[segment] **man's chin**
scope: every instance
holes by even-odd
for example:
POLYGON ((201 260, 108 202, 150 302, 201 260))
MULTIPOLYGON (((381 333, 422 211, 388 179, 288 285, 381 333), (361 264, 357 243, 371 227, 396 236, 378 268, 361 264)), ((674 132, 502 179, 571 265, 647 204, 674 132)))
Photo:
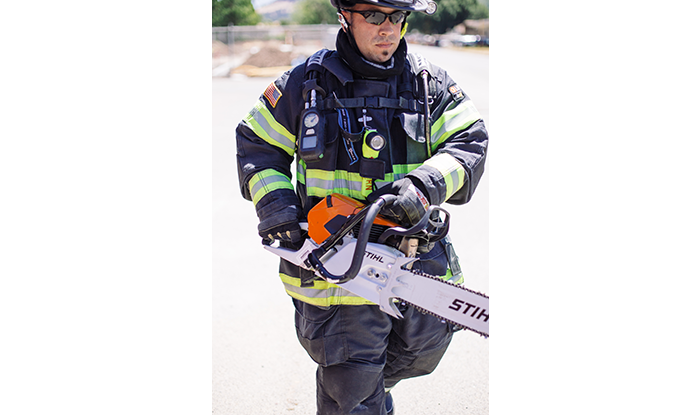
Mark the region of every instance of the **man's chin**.
POLYGON ((374 57, 373 62, 382 64, 388 62, 391 58, 393 54, 393 52, 388 50, 382 50, 375 54, 374 57))

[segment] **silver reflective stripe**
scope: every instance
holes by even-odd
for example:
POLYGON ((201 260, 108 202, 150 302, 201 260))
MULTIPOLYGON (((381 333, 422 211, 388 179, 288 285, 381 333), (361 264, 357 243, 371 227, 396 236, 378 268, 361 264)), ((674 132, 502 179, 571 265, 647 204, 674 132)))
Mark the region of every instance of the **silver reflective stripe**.
POLYGON ((270 144, 284 150, 288 155, 292 156, 295 151, 295 143, 296 139, 294 135, 287 131, 285 127, 275 120, 273 116, 262 101, 258 101, 255 106, 243 120, 254 132, 258 136, 270 144))
POLYGON ((270 192, 279 189, 288 189, 293 191, 294 189, 289 178, 283 174, 273 169, 268 169, 253 175, 249 182, 249 188, 254 204, 257 204, 261 198, 270 192))
POLYGON ((455 133, 459 131, 467 128, 472 124, 481 118, 480 114, 471 100, 464 100, 455 107, 444 112, 441 117, 433 123, 431 135, 431 147, 433 150, 455 133))
POLYGON ((350 192, 350 197, 353 194, 361 195, 362 182, 353 180, 353 178, 361 180, 360 174, 356 174, 338 171, 334 172, 324 172, 317 170, 307 170, 306 182, 307 190, 307 194, 315 196, 323 196, 327 195, 329 191, 341 193, 350 192), (333 177, 329 177, 325 173, 329 173, 333 177), (353 177, 354 174, 358 177, 353 177))
POLYGON ((425 165, 437 169, 443 177, 446 185, 446 200, 448 199, 461 188, 465 181, 466 176, 466 172, 462 165, 452 155, 445 153, 439 153, 426 161, 425 165))

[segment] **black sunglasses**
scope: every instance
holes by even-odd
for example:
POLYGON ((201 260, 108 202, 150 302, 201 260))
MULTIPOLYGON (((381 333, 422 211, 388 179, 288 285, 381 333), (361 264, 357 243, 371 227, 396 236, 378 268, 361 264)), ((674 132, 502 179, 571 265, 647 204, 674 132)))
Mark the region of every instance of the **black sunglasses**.
POLYGON ((393 13, 389 14, 384 13, 379 11, 357 11, 349 9, 340 9, 343 11, 348 11, 346 12, 361 14, 365 19, 369 23, 377 25, 381 25, 388 17, 392 24, 397 24, 403 22, 408 14, 408 12, 402 11, 397 11, 393 13))

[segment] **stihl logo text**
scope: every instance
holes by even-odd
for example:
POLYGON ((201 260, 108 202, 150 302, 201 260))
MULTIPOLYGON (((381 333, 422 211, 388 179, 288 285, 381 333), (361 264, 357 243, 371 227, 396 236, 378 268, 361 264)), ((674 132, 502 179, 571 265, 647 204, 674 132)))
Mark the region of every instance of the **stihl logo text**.
POLYGON ((382 256, 369 252, 370 251, 365 251, 365 257, 369 259, 380 263, 384 263, 383 258, 382 256))
POLYGON ((471 312, 470 316, 476 318, 477 320, 484 317, 484 322, 488 322, 489 316, 486 312, 486 310, 458 299, 455 299, 449 307, 451 309, 459 312, 464 305, 464 311, 462 311, 462 314, 467 314, 473 308, 471 312), (481 310, 481 312, 478 311, 481 310))

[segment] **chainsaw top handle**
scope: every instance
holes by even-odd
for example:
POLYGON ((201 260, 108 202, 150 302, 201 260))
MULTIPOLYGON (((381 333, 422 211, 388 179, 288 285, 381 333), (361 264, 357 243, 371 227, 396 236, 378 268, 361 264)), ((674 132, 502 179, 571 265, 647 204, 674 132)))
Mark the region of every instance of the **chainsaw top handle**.
MULTIPOLYGON (((374 202, 361 210, 347 220, 341 229, 325 241, 321 246, 310 253, 306 262, 321 275, 327 281, 336 284, 340 284, 354 279, 361 268, 373 223, 381 208, 385 205, 393 203, 398 196, 387 194, 380 197, 374 202), (362 224, 358 233, 356 245, 349 268, 343 275, 335 275, 329 272, 323 265, 323 257, 333 249, 336 244, 341 243, 342 238, 352 230, 362 220, 362 224)), ((378 242, 383 244, 390 236, 410 236, 424 230, 428 230, 428 238, 430 242, 440 240, 446 236, 449 229, 449 213, 444 209, 437 206, 430 206, 418 223, 408 229, 400 227, 389 228, 380 235, 378 242), (443 212, 445 216, 441 221, 438 212, 443 212)))
POLYGON ((308 264, 318 272, 325 279, 329 282, 336 284, 340 284, 352 280, 360 270, 365 253, 365 251, 370 235, 370 231, 374 221, 379 212, 384 205, 393 203, 397 196, 388 194, 380 197, 374 202, 361 210, 347 221, 341 229, 318 248, 312 251, 309 255, 307 260, 308 264), (335 275, 327 271, 323 265, 321 258, 327 253, 360 221, 362 221, 351 263, 347 271, 342 275, 335 275))

